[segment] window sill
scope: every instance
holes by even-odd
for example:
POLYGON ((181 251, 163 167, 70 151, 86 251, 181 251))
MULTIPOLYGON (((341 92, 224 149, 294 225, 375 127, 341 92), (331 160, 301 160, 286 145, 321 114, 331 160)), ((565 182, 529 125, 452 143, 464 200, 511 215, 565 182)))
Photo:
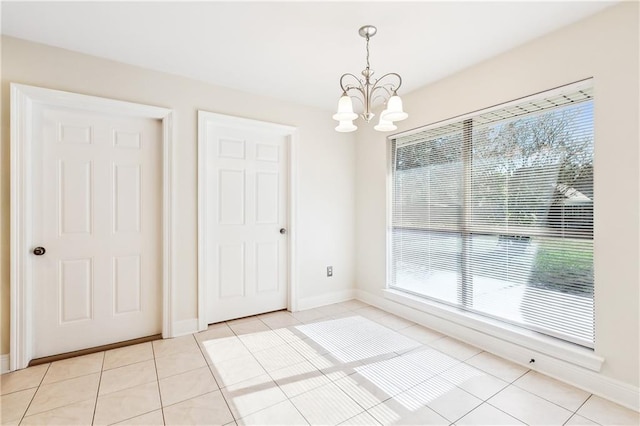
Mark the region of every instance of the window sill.
POLYGON ((412 308, 440 318, 455 324, 540 353, 599 373, 605 359, 597 355, 591 350, 580 346, 517 327, 461 310, 400 291, 386 288, 383 292, 385 298, 412 308))

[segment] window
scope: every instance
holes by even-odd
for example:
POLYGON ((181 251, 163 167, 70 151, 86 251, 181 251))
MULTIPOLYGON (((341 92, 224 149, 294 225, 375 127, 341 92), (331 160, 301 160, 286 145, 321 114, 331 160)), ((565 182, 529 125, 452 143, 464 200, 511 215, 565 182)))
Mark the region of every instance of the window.
POLYGON ((434 126, 430 126, 391 139, 392 165, 389 287, 431 299, 592 348, 594 340, 593 201, 593 96, 590 84, 583 82, 434 126))

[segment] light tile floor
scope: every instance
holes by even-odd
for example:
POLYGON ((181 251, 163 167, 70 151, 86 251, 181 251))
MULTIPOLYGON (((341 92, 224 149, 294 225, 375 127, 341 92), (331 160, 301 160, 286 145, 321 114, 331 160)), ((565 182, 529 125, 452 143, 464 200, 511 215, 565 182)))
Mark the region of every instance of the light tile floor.
POLYGON ((495 425, 535 424, 546 425, 639 425, 640 419, 637 413, 446 336, 358 301, 351 301, 291 314, 283 311, 212 325, 204 332, 173 339, 156 341, 33 367, 1 376, 1 423, 9 425, 77 424, 184 425, 192 424, 285 425, 376 425, 380 424, 495 425))

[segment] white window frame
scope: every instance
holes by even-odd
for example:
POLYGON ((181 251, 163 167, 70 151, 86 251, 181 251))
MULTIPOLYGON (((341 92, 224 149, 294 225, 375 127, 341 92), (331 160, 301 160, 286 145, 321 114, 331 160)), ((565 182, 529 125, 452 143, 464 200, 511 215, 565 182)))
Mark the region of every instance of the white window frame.
MULTIPOLYGON (((473 344, 477 344, 477 332, 487 335, 488 340, 512 343, 526 351, 531 350, 599 372, 605 360, 596 354, 594 350, 587 348, 533 331, 442 303, 402 291, 390 288, 392 270, 393 190, 393 140, 406 136, 468 119, 481 114, 519 104, 526 100, 533 101, 569 91, 574 91, 593 86, 593 79, 587 79, 578 82, 469 113, 396 134, 387 137, 386 221, 386 285, 382 295, 387 299, 425 313, 444 326, 434 328, 473 344)), ((483 347, 482 343, 477 345, 483 347)))

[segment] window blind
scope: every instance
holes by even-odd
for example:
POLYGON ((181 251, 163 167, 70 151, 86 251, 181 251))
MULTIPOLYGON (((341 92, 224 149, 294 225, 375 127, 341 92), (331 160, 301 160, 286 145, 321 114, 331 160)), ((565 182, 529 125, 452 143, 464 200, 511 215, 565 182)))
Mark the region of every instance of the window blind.
POLYGON ((403 135, 392 139, 390 287, 432 299, 585 346, 594 347, 593 222, 593 90, 584 82, 547 93, 403 135))

